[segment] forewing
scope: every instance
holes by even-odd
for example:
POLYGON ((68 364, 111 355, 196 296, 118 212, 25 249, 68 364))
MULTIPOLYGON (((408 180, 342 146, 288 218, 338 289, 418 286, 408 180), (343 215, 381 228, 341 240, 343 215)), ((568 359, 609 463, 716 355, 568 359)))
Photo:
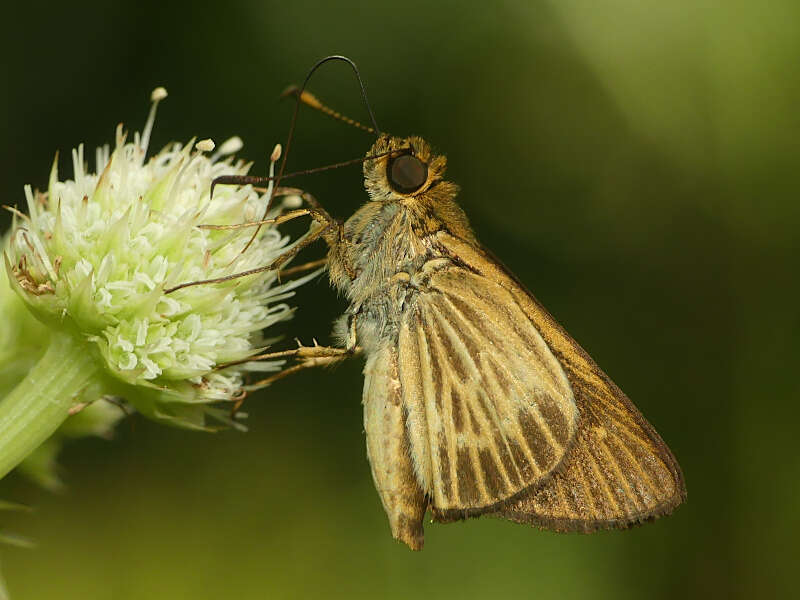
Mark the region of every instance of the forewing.
POLYGON ((403 313, 398 340, 398 364, 404 404, 408 410, 409 440, 422 487, 429 493, 436 514, 467 515, 489 511, 526 489, 543 483, 561 464, 577 431, 578 411, 566 373, 552 352, 509 291, 491 280, 447 261, 423 274, 424 284, 403 313))
MULTIPOLYGON (((621 391, 522 285, 504 267, 482 250, 471 244, 445 234, 439 237, 442 250, 456 258, 475 276, 498 282, 508 292, 528 323, 538 331, 566 373, 579 411, 577 434, 563 462, 554 474, 539 485, 534 485, 496 509, 495 514, 520 522, 526 522, 561 531, 592 531, 600 528, 623 527, 670 512, 685 499, 686 491, 680 467, 669 449, 655 430, 621 391)), ((453 520, 454 514, 434 511, 438 520, 453 520)))

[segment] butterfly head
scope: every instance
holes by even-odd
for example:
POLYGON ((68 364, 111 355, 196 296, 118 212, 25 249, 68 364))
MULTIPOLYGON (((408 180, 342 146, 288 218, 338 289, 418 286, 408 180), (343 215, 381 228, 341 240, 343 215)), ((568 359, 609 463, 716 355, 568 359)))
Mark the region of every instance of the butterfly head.
POLYGON ((404 138, 381 134, 368 152, 366 156, 384 155, 377 158, 364 160, 363 167, 366 189, 373 201, 397 201, 422 197, 441 183, 446 167, 446 157, 434 154, 426 141, 419 137, 413 136, 404 138))

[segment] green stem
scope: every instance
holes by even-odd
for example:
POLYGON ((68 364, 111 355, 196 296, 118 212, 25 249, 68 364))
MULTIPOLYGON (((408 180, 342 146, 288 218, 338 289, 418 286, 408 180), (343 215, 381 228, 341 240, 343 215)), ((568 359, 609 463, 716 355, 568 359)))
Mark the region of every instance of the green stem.
POLYGON ((53 335, 51 343, 44 355, 21 382, 0 402, 0 478, 3 477, 53 434, 67 418, 74 400, 99 371, 99 363, 88 347, 69 334, 59 333, 53 335))

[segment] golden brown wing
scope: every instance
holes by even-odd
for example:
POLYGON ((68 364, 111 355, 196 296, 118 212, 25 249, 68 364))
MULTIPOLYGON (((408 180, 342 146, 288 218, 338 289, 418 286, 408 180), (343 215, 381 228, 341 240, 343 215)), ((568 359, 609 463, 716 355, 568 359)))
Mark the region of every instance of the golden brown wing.
MULTIPOLYGON (((561 531, 577 530, 589 532, 600 528, 622 527, 669 513, 685 499, 686 491, 680 467, 669 449, 654 429, 621 391, 518 281, 487 253, 471 244, 442 232, 437 236, 441 248, 476 278, 496 282, 511 296, 518 311, 524 314, 524 320, 537 330, 566 373, 579 412, 577 433, 564 461, 554 473, 498 507, 492 513, 519 522, 526 522, 561 531)), ((467 516, 453 511, 443 511, 434 503, 434 517, 443 522, 467 516)))
POLYGON ((446 261, 432 261, 423 270, 419 291, 403 312, 398 338, 398 368, 411 452, 419 483, 428 494, 436 514, 476 514, 496 509, 500 504, 532 486, 542 484, 561 463, 572 444, 578 425, 578 412, 571 387, 564 369, 509 291, 494 281, 446 261))
POLYGON ((397 350, 393 347, 385 347, 370 355, 364 369, 365 381, 363 394, 364 422, 367 440, 367 451, 375 485, 389 520, 393 536, 415 550, 421 550, 423 543, 423 520, 428 503, 424 493, 416 479, 408 441, 407 416, 402 405, 397 364, 397 350))

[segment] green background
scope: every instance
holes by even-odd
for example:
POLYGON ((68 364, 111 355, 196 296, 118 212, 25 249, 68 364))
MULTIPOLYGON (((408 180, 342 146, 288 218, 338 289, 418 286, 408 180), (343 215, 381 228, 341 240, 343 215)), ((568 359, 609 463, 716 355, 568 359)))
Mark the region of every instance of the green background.
MULTIPOLYGON (((481 240, 511 268, 634 401, 667 441, 683 466, 690 498, 674 515, 639 529, 593 535, 558 535, 487 518, 448 526, 428 525, 425 551, 414 554, 392 540, 366 462, 360 402, 362 380, 358 358, 333 371, 311 371, 276 385, 247 403, 251 432, 206 435, 163 428, 136 417, 120 425, 115 441, 89 440, 72 443, 61 457, 67 490, 54 496, 13 475, 0 483, 0 496, 36 506, 33 515, 2 514, 2 524, 39 542, 36 551, 0 547, 3 570, 13 598, 590 598, 787 597, 796 583, 800 459, 796 448, 800 317, 798 308, 800 73, 800 4, 793 0, 712 3, 703 1, 398 2, 331 2, 123 3, 16 3, 5 11, 1 39, 3 142, 0 146, 1 203, 23 203, 22 184, 45 185, 54 150, 62 150, 62 174, 69 176, 69 148, 111 142, 117 121, 137 130, 144 124, 150 89, 164 84, 171 95, 160 108, 152 147, 197 135, 221 140, 240 133, 259 174, 274 143, 285 140, 292 105, 277 96, 323 55, 343 52, 359 62, 380 127, 395 134, 421 134, 449 157, 449 176, 463 187, 460 199, 481 240)), ((308 111, 302 112, 288 168, 305 168, 357 157, 367 150, 371 137, 308 111)), ((288 337, 327 339, 330 323, 345 306, 321 278, 297 294, 298 318, 284 328, 288 337)), ((344 219, 365 200, 358 167, 295 180, 344 219)), ((365 118, 355 83, 344 65, 332 65, 317 76, 310 89, 345 114, 365 118)))

